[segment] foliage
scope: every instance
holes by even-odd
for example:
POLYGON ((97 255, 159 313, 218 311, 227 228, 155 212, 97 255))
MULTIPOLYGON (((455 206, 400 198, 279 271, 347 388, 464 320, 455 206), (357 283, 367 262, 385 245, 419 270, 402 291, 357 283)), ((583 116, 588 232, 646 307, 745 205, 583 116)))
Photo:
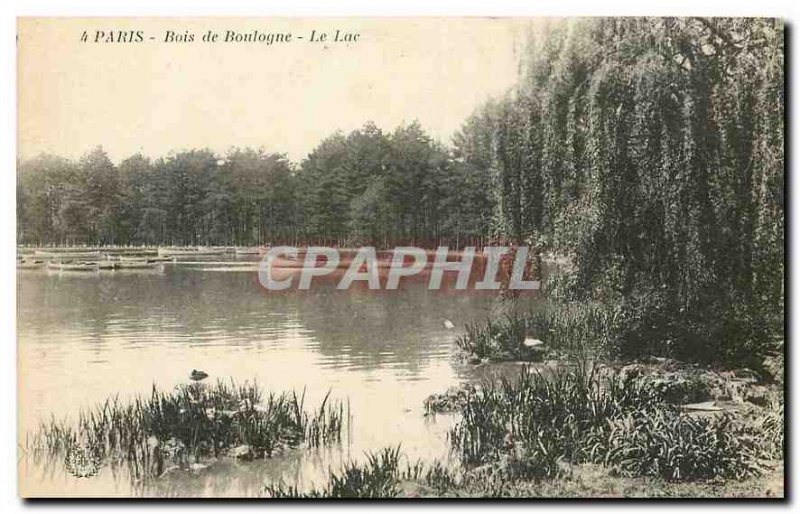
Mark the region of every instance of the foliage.
POLYGON ((523 345, 526 333, 525 320, 515 315, 507 315, 504 319, 497 321, 489 319, 485 324, 471 323, 466 325, 466 333, 458 337, 455 342, 458 348, 475 358, 481 360, 485 359, 498 361, 505 360, 532 360, 536 355, 523 345))
POLYGON ((624 308, 639 326, 621 346, 622 353, 637 353, 643 344, 674 350, 676 356, 727 362, 753 354, 770 338, 762 331, 781 332, 783 313, 784 140, 783 135, 784 92, 783 29, 780 19, 602 18, 555 22, 531 40, 518 88, 478 109, 463 127, 461 154, 465 162, 475 163, 491 176, 493 207, 492 230, 500 237, 517 241, 535 241, 541 250, 569 256, 574 268, 565 297, 627 303, 624 308), (657 293, 648 305, 636 303, 657 293))
POLYGON ((251 458, 271 457, 277 451, 298 446, 303 443, 313 447, 340 442, 345 413, 341 404, 331 404, 327 395, 316 412, 309 414, 304 410, 304 394, 270 393, 265 396, 255 384, 238 385, 220 381, 212 386, 197 384, 178 386, 174 391, 164 392, 154 389, 148 398, 137 397, 130 404, 122 404, 117 399, 109 400, 93 409, 79 413, 76 425, 55 419, 43 424, 29 439, 28 450, 60 454, 77 444, 90 448, 99 458, 127 464, 134 478, 160 476, 170 462, 182 464, 205 457, 216 457, 235 448, 247 448, 246 455, 251 458))
POLYGON ((387 135, 370 122, 346 136, 336 133, 322 141, 298 167, 281 155, 248 149, 233 149, 221 158, 206 150, 185 151, 152 161, 137 154, 115 166, 100 146, 76 163, 47 154, 18 164, 18 242, 32 244, 227 244, 250 245, 267 243, 374 244, 406 243, 429 246, 440 243, 462 245, 485 235, 488 226, 487 179, 482 170, 453 162, 447 149, 434 142, 415 121, 387 135))
POLYGON ((352 461, 345 464, 339 474, 331 473, 327 484, 321 489, 312 489, 308 491, 301 491, 296 487, 280 484, 268 485, 265 490, 271 498, 390 498, 398 495, 400 452, 399 446, 395 448, 386 448, 376 453, 367 453, 366 462, 361 464, 352 461))
POLYGON ((759 433, 729 413, 716 418, 695 417, 665 409, 646 410, 637 409, 609 420, 607 426, 600 426, 588 439, 588 444, 594 444, 592 449, 603 464, 622 474, 636 476, 656 476, 669 480, 691 480, 723 477, 740 478, 762 473, 762 464, 768 457, 759 450, 759 433))
POLYGON ((573 370, 557 369, 548 374, 524 370, 516 381, 505 379, 487 382, 470 392, 460 411, 463 419, 450 431, 450 440, 465 466, 472 467, 488 465, 510 479, 540 479, 560 476, 570 465, 582 463, 599 463, 621 473, 637 476, 657 476, 667 480, 689 480, 716 477, 739 478, 761 474, 765 462, 781 451, 782 439, 774 435, 766 443, 759 435, 764 426, 778 430, 773 416, 760 418, 758 424, 730 414, 707 418, 698 418, 681 412, 666 400, 655 383, 635 374, 612 373, 603 376, 586 367, 579 366, 573 370))
POLYGON ((465 333, 456 339, 456 345, 468 355, 476 359, 498 361, 531 361, 540 360, 547 355, 566 355, 581 360, 595 356, 605 357, 611 354, 621 330, 621 313, 619 307, 593 303, 577 303, 567 304, 557 302, 544 305, 537 310, 524 314, 517 313, 506 315, 502 320, 488 320, 485 324, 473 323, 467 325, 465 333), (523 343, 527 337, 539 340, 543 345, 539 348, 528 348, 523 343))
POLYGON ((392 498, 400 496, 403 492, 402 483, 413 483, 422 485, 430 494, 442 495, 461 487, 463 478, 458 470, 450 468, 437 460, 430 464, 426 464, 421 461, 406 464, 405 468, 401 467, 402 454, 399 447, 385 448, 377 452, 366 453, 366 460, 362 463, 351 461, 345 464, 339 473, 330 473, 325 487, 303 491, 295 486, 287 486, 281 483, 268 485, 265 490, 270 498, 392 498))

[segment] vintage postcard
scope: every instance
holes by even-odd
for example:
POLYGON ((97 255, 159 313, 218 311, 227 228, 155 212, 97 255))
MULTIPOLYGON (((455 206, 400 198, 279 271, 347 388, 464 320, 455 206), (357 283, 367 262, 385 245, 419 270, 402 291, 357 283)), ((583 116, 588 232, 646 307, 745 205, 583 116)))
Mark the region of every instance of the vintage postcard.
POLYGON ((784 21, 771 18, 442 18, 67 18, 21 17, 17 23, 18 153, 16 174, 18 491, 24 498, 508 498, 685 497, 784 498, 785 153, 784 21))

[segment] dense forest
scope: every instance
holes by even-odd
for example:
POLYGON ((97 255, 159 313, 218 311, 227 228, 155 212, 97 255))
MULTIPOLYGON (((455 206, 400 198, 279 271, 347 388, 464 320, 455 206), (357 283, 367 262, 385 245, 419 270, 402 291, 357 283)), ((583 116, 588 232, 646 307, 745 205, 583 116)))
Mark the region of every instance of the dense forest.
POLYGON ((20 163, 18 174, 18 242, 33 244, 109 244, 252 245, 287 242, 298 244, 313 242, 340 245, 371 243, 383 246, 400 242, 422 245, 445 243, 455 245, 478 241, 487 233, 490 219, 489 178, 485 170, 470 168, 454 160, 448 150, 432 140, 418 123, 401 126, 388 135, 371 123, 347 135, 336 133, 322 141, 299 166, 283 156, 250 149, 234 149, 221 157, 205 149, 182 152, 152 161, 136 154, 115 166, 100 146, 75 162, 47 154, 20 163))
MULTIPOLYGON (((530 39, 516 88, 478 108, 446 147, 434 141, 417 122, 387 133, 370 123, 348 135, 337 133, 324 140, 298 165, 281 155, 237 148, 222 157, 204 149, 182 152, 152 161, 138 154, 114 165, 100 147, 76 162, 49 155, 18 163, 18 242, 30 244, 234 244, 291 243, 458 245, 511 240, 571 258, 575 272, 558 285, 565 296, 648 303, 633 311, 631 323, 641 325, 637 338, 647 337, 647 327, 660 327, 654 345, 696 344, 692 334, 707 327, 705 319, 726 320, 703 337, 754 339, 740 330, 763 332, 782 323, 784 288, 784 45, 782 22, 768 19, 615 18, 556 21, 530 39), (675 327, 670 312, 687 313, 675 327)), ((750 352, 746 343, 736 351, 750 352)))

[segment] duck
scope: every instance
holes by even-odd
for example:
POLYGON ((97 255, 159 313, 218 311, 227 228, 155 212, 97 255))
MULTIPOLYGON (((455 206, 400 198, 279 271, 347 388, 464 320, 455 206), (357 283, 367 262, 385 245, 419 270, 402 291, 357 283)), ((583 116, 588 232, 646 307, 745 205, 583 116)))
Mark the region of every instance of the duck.
POLYGON ((209 376, 206 372, 199 370, 193 369, 189 377, 191 380, 196 381, 200 381, 208 377, 209 376))
POLYGON ((445 328, 449 330, 451 330, 455 328, 455 326, 453 322, 452 321, 448 319, 444 319, 443 323, 445 328))

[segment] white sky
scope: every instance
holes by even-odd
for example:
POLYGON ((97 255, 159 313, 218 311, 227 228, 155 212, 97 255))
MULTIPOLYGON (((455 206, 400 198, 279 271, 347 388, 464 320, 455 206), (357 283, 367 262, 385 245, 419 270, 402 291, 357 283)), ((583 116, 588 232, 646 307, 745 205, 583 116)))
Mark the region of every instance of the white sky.
POLYGON ((322 138, 337 130, 351 131, 370 119, 386 131, 417 118, 434 137, 446 143, 474 108, 490 97, 499 95, 517 80, 518 51, 532 22, 524 19, 454 18, 357 19, 221 18, 190 19, 166 18, 22 18, 18 25, 18 152, 23 159, 45 151, 75 159, 100 143, 115 162, 137 152, 153 157, 190 148, 205 147, 222 153, 232 146, 246 146, 287 153, 294 160, 301 160, 322 138), (282 45, 203 43, 199 38, 206 30, 228 31, 290 32, 305 39, 282 45), (84 29, 92 39, 96 30, 143 30, 145 43, 80 43, 84 29), (307 41, 312 30, 332 32, 336 29, 361 33, 358 44, 318 44, 307 41), (162 43, 166 30, 195 34, 194 43, 162 43))

